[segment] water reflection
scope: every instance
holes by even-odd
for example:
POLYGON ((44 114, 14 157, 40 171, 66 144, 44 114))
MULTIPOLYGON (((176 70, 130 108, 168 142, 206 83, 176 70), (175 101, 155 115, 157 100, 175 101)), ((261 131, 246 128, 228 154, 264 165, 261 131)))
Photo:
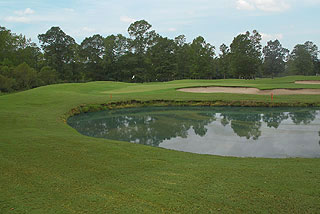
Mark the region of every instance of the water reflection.
POLYGON ((203 136, 208 132, 206 125, 215 120, 215 114, 192 111, 181 111, 178 109, 152 108, 139 108, 137 109, 125 109, 84 114, 73 117, 68 120, 68 124, 70 125, 84 135, 117 140, 126 141, 148 145, 154 146, 158 146, 161 142, 178 136, 184 138, 188 137, 188 130, 193 129, 196 135, 203 136))
POLYGON ((314 120, 315 120, 317 114, 315 110, 310 110, 308 111, 304 111, 290 112, 289 115, 292 120, 295 124, 305 124, 305 125, 309 124, 314 120))
POLYGON ((237 135, 241 137, 245 137, 248 139, 252 138, 253 140, 257 140, 261 134, 260 128, 261 126, 261 116, 260 114, 256 114, 240 113, 235 112, 233 113, 225 113, 221 114, 223 117, 223 123, 224 127, 225 125, 230 123, 233 130, 237 135))
POLYGON ((282 112, 271 112, 263 114, 262 118, 264 123, 266 123, 268 127, 273 128, 278 128, 280 124, 283 120, 285 120, 289 118, 288 114, 286 114, 282 112))
POLYGON ((201 107, 153 107, 151 108, 139 108, 115 110, 84 114, 73 117, 68 120, 68 124, 72 126, 82 134, 90 136, 124 141, 168 148, 199 153, 239 156, 270 157, 286 157, 290 156, 309 157, 320 157, 319 141, 320 135, 319 126, 320 122, 319 115, 319 110, 312 108, 256 108, 222 107, 217 108, 201 107), (257 144, 255 154, 252 153, 254 149, 250 148, 245 148, 245 144, 253 144, 257 144), (275 153, 274 147, 279 148, 275 153), (299 150, 303 150, 301 155, 299 150), (286 147, 289 147, 290 153, 286 147), (245 149, 251 150, 245 152, 245 149))

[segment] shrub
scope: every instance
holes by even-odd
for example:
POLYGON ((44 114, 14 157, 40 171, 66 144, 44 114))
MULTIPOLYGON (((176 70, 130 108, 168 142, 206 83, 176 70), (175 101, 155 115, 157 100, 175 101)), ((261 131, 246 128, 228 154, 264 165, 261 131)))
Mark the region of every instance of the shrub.
POLYGON ((40 71, 38 75, 38 76, 41 81, 42 85, 46 85, 53 84, 58 82, 58 75, 57 71, 49 66, 44 66, 40 71))
POLYGON ((16 83, 16 81, 12 78, 7 77, 0 74, 0 91, 3 92, 9 92, 13 91, 13 89, 16 83))
POLYGON ((25 63, 23 63, 19 65, 13 70, 13 76, 16 81, 15 89, 17 90, 21 90, 28 89, 36 87, 40 85, 40 81, 39 81, 37 72, 27 64, 25 63))

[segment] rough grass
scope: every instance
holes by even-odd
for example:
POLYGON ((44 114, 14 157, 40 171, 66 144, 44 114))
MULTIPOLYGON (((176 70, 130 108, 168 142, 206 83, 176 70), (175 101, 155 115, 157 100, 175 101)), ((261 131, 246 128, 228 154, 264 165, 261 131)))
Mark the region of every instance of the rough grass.
MULTIPOLYGON (((82 84, 62 84, 42 87, 22 92, 0 96, 0 213, 218 213, 320 213, 320 159, 289 159, 236 158, 194 154, 168 150, 123 142, 92 138, 81 135, 62 121, 63 116, 72 109, 83 104, 96 104, 134 100, 146 101, 155 99, 188 101, 189 100, 214 101, 246 101, 271 102, 269 96, 257 95, 213 94, 196 94, 175 91, 176 88, 199 86, 237 86, 256 87, 260 89, 285 88, 320 88, 320 85, 293 85, 294 80, 303 80, 307 77, 285 77, 286 78, 247 80, 187 80, 162 83, 133 84, 114 82, 94 82, 82 84)), ((320 95, 289 95, 275 97, 273 102, 291 104, 298 103, 320 103, 320 95)), ((308 77, 313 80, 320 78, 308 77)))

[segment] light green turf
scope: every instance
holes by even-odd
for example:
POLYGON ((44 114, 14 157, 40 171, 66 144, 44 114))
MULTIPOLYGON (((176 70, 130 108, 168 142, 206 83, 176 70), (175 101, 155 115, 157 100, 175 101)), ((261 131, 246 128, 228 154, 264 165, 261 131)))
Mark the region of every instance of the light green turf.
MULTIPOLYGON (((69 110, 82 104, 104 103, 112 101, 165 99, 166 100, 241 100, 260 101, 270 102, 270 97, 261 95, 201 94, 178 92, 174 89, 184 87, 217 85, 226 86, 239 86, 256 87, 261 89, 282 88, 320 88, 320 85, 297 85, 292 83, 307 77, 285 77, 276 79, 238 80, 185 80, 162 83, 133 84, 113 82, 95 82, 80 84, 64 84, 42 87, 22 92, 0 96, 0 213, 210 213, 292 213, 320 213, 320 159, 271 159, 222 157, 185 153, 123 142, 98 139, 82 136, 63 122, 62 118, 69 110)), ((297 102, 308 103, 315 102, 320 103, 320 95, 276 96, 274 102, 293 103, 297 102)), ((308 77, 310 79, 320 79, 316 77, 308 77)))

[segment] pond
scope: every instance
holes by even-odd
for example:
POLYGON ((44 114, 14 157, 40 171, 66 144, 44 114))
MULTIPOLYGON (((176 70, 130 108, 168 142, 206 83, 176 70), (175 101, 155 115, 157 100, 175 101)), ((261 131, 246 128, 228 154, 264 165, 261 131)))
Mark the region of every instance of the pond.
POLYGON ((242 107, 145 107, 141 108, 132 108, 112 110, 91 113, 79 114, 68 119, 68 124, 82 134, 89 136, 143 144, 158 147, 194 153, 218 155, 225 156, 281 158, 293 157, 316 158, 320 158, 320 110, 315 108, 264 108, 242 107))

